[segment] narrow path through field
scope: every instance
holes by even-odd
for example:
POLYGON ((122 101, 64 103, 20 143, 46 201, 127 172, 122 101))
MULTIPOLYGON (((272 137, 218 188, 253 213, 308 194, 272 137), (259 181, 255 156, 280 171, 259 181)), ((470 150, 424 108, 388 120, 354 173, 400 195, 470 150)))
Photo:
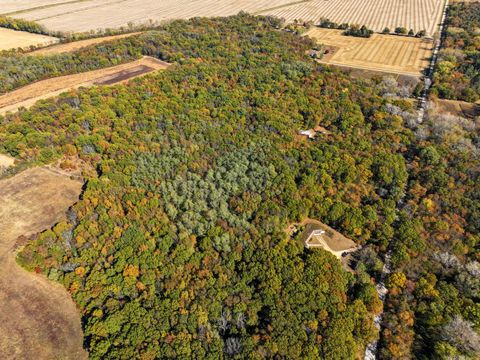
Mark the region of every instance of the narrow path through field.
POLYGON ((82 346, 83 340, 79 312, 65 289, 60 285, 49 281, 43 276, 25 271, 15 261, 15 247, 20 236, 28 236, 49 228, 63 218, 67 209, 77 201, 82 187, 82 182, 72 180, 67 176, 51 171, 45 167, 27 170, 11 178, 0 180, 0 353, 2 359, 36 359, 40 360, 61 359, 86 359, 87 355, 82 346))

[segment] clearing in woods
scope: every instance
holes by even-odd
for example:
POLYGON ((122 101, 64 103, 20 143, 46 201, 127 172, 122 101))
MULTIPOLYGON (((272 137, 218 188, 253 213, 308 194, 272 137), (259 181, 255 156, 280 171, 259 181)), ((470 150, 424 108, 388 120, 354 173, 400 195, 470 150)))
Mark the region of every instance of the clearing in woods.
POLYGON ((166 69, 170 64, 154 58, 148 57, 143 58, 133 62, 112 67, 81 73, 42 80, 28 85, 0 96, 0 115, 4 115, 8 112, 15 112, 21 107, 27 108, 31 106, 39 100, 56 96, 66 91, 74 89, 96 85, 109 85, 122 83, 136 77, 144 75, 156 70, 166 69))
POLYGON ((101 37, 76 41, 54 45, 32 51, 29 55, 49 55, 69 52, 73 52, 85 47, 95 45, 106 42, 124 38, 132 36, 141 34, 141 32, 133 32, 131 33, 101 37))
POLYGON ((41 46, 46 46, 57 42, 60 40, 58 38, 21 31, 17 31, 10 29, 0 28, 0 51, 5 50, 17 49, 19 48, 23 49, 27 49, 34 45, 36 47, 41 46))
POLYGON ((348 66, 359 69, 388 72, 389 73, 420 76, 422 71, 428 67, 430 58, 432 53, 433 43, 431 40, 402 36, 374 34, 369 38, 364 38, 342 35, 342 31, 338 30, 318 28, 312 28, 305 35, 314 39, 320 44, 324 45, 323 56, 319 61, 323 63, 342 66, 348 66))
POLYGON ((44 276, 28 272, 20 267, 15 261, 15 249, 19 246, 18 237, 27 237, 49 228, 64 218, 67 209, 77 201, 83 184, 79 181, 71 180, 69 175, 52 167, 28 169, 15 176, 0 181, 0 351, 3 359, 86 359, 87 355, 82 346, 83 338, 78 310, 63 286, 49 281, 44 276))

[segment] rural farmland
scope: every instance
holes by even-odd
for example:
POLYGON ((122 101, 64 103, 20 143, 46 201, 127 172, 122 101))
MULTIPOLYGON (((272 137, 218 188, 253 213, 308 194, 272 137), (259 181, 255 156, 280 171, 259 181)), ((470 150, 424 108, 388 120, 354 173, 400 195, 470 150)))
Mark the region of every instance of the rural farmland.
POLYGON ((0 28, 0 51, 5 50, 16 49, 20 48, 23 49, 27 49, 32 46, 36 47, 41 46, 46 46, 60 41, 54 37, 30 33, 22 31, 17 31, 9 29, 4 28, 0 28))
POLYGON ((392 31, 395 27, 403 27, 416 31, 425 30, 428 35, 432 36, 436 31, 442 15, 444 0, 391 0, 387 1, 371 0, 313 0, 299 3, 295 5, 280 8, 262 13, 284 18, 287 22, 291 22, 295 20, 312 21, 316 23, 322 18, 327 18, 334 22, 364 25, 377 32, 381 32, 385 27, 389 27, 392 31))
POLYGON ((141 24, 149 20, 160 21, 183 18, 182 19, 200 16, 223 16, 234 15, 241 11, 255 13, 278 6, 285 6, 295 1, 289 0, 262 0, 258 1, 248 0, 227 0, 219 2, 218 0, 201 0, 197 1, 181 0, 164 0, 160 1, 128 0, 118 1, 89 0, 85 1, 70 1, 63 4, 49 1, 43 1, 40 7, 37 0, 30 10, 26 10, 24 5, 17 5, 23 10, 15 13, 15 6, 10 7, 10 16, 36 21, 52 30, 70 32, 81 32, 105 28, 115 28, 128 25, 128 23, 141 24))
POLYGON ((82 185, 80 181, 71 180, 69 174, 63 174, 51 167, 29 169, 11 178, 0 180, 0 290, 0 351, 3 359, 87 359, 86 353, 82 348, 82 334, 79 315, 76 307, 65 288, 48 280, 42 276, 28 272, 15 263, 15 249, 20 245, 17 239, 22 236, 27 237, 50 227, 65 217, 66 210, 78 200, 82 185))
POLYGON ((131 79, 158 70, 165 69, 170 65, 162 61, 149 57, 143 57, 142 59, 129 63, 103 69, 52 78, 36 82, 0 96, 0 114, 17 111, 21 107, 29 107, 39 100, 56 96, 63 92, 73 89, 95 85, 111 85, 124 82, 131 79))
POLYGON ((433 45, 433 41, 417 38, 378 34, 374 34, 369 38, 352 37, 343 35, 341 30, 313 28, 305 34, 314 39, 320 44, 324 45, 324 52, 327 52, 320 61, 327 64, 346 66, 361 69, 387 72, 395 74, 420 76, 423 69, 427 68, 432 51, 433 45))
POLYGON ((53 31, 81 32, 106 28, 113 28, 134 24, 144 23, 150 20, 159 21, 200 16, 227 16, 243 11, 255 14, 273 15, 284 18, 289 22, 299 19, 316 22, 323 18, 328 18, 333 21, 364 24, 376 31, 382 31, 384 27, 402 26, 415 31, 426 30, 429 35, 433 35, 441 16, 444 0, 393 0, 389 1, 373 0, 308 0, 304 1, 286 0, 262 0, 258 1, 248 0, 199 0, 195 1, 181 0, 146 1, 138 0, 88 0, 63 2, 47 0, 43 1, 24 1, 19 4, 9 2, 2 12, 11 16, 37 21, 53 31))

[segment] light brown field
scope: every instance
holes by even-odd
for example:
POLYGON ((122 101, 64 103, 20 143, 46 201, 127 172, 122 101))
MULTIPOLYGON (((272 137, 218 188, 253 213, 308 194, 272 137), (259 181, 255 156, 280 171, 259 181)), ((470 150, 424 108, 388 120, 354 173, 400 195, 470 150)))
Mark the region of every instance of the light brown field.
POLYGON ((435 99, 431 101, 435 112, 440 113, 449 113, 453 115, 469 118, 480 116, 480 104, 472 103, 461 101, 455 100, 439 99, 435 99))
POLYGON ((22 31, 17 31, 9 29, 4 28, 0 28, 0 51, 5 50, 16 49, 20 48, 23 49, 27 49, 31 46, 46 46, 55 43, 59 41, 57 38, 43 35, 35 34, 30 33, 22 31))
MULTIPOLYGON (((83 32, 93 30, 125 26, 129 23, 137 24, 147 22, 148 20, 161 21, 175 19, 186 19, 199 16, 224 16, 233 15, 243 10, 247 12, 254 13, 277 6, 281 6, 296 3, 294 0, 162 0, 88 0, 84 1, 71 1, 62 4, 55 1, 51 2, 53 6, 46 6, 50 1, 42 1, 43 6, 31 6, 31 10, 24 4, 17 6, 23 10, 11 16, 37 21, 52 30, 71 32, 83 32)), ((14 12, 16 7, 9 7, 10 12, 14 12)), ((28 0, 21 2, 28 4, 28 0)))
POLYGON ((129 63, 103 69, 48 79, 36 82, 0 96, 0 114, 17 111, 21 107, 27 108, 31 106, 39 100, 56 96, 66 91, 74 89, 96 85, 111 85, 125 82, 133 78, 141 76, 156 70, 165 69, 171 64, 149 57, 143 57, 142 59, 129 63))
POLYGON ((2 168, 6 168, 14 165, 14 158, 11 157, 0 153, 0 171, 2 168))
POLYGON ((19 236, 28 236, 49 228, 65 217, 66 210, 77 201, 82 187, 82 182, 72 180, 67 176, 52 168, 42 167, 27 170, 13 177, 0 181, 0 353, 2 359, 37 359, 41 360, 52 359, 86 359, 88 354, 82 349, 83 338, 79 312, 64 287, 49 281, 43 276, 25 271, 15 261, 15 250, 19 236))
POLYGON ((141 34, 141 32, 134 32, 132 33, 124 34, 102 37, 83 40, 66 43, 54 45, 39 49, 30 52, 31 55, 49 55, 69 52, 73 52, 85 47, 95 45, 106 42, 120 39, 136 35, 141 34))
POLYGON ((355 68, 399 74, 420 76, 422 70, 428 67, 433 45, 432 41, 423 39, 401 36, 374 34, 369 38, 362 38, 342 35, 342 31, 329 29, 313 28, 305 34, 314 39, 320 44, 325 45, 329 51, 320 62, 334 65, 349 66, 355 68))
POLYGON ((149 20, 160 21, 175 19, 186 19, 197 16, 230 16, 242 11, 257 14, 273 15, 284 18, 289 22, 300 19, 317 23, 322 18, 328 18, 334 22, 366 25, 379 33, 385 27, 393 28, 400 26, 416 31, 425 30, 430 35, 434 34, 440 21, 444 0, 276 0, 133 0, 27 0, 16 3, 8 0, 4 12, 15 16, 37 21, 52 30, 71 32, 83 32, 93 30, 126 26, 129 22, 135 24, 144 23, 149 20))
POLYGON ((264 12, 267 14, 283 18, 288 22, 292 22, 296 19, 306 21, 312 21, 317 24, 321 18, 327 18, 334 22, 364 25, 377 32, 381 32, 385 27, 389 27, 393 31, 395 27, 399 26, 416 31, 425 30, 431 37, 436 31, 442 15, 444 0, 313 0, 294 5, 282 7, 275 10, 264 12))

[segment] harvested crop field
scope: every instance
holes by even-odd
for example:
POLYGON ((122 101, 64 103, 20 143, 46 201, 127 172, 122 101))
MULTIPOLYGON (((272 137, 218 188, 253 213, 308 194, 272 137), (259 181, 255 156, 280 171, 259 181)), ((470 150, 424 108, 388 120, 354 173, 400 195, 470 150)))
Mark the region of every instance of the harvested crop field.
POLYGON ((171 64, 149 57, 143 57, 142 59, 122 65, 81 73, 53 78, 40 81, 34 83, 0 96, 0 114, 17 111, 21 107, 31 107, 36 101, 56 96, 63 92, 81 87, 86 87, 96 85, 111 85, 121 83, 157 70, 165 69, 171 64))
POLYGON ((314 39, 320 44, 324 45, 324 55, 320 62, 328 64, 351 67, 366 70, 381 71, 389 73, 420 76, 423 69, 427 68, 429 64, 429 60, 432 53, 433 43, 431 40, 402 36, 374 34, 369 38, 364 38, 342 35, 342 30, 337 30, 317 28, 313 28, 305 34, 314 39))
POLYGON ((6 7, 2 5, 2 12, 12 16, 37 21, 53 31, 82 32, 104 28, 117 28, 126 25, 130 22, 134 24, 144 23, 149 20, 160 21, 175 19, 186 19, 198 16, 223 16, 234 15, 241 11, 257 14, 271 15, 284 18, 289 22, 300 19, 317 23, 321 18, 328 18, 334 22, 366 25, 379 33, 386 27, 393 29, 399 25, 415 31, 425 30, 430 35, 434 34, 440 21, 444 0, 302 0, 196 0, 164 0, 160 1, 148 0, 63 0, 28 0, 19 2, 7 1, 6 7))
POLYGON ((4 28, 0 28, 0 51, 4 50, 17 49, 19 48, 24 49, 28 49, 32 46, 36 47, 41 46, 46 46, 55 43, 59 41, 57 38, 43 35, 35 34, 30 33, 22 31, 17 31, 9 29, 4 28))
POLYGON ((87 355, 83 348, 83 337, 78 310, 65 289, 60 285, 49 281, 43 276, 25 271, 15 261, 15 249, 18 245, 18 237, 28 236, 49 228, 65 217, 65 213, 70 206, 78 200, 82 185, 80 181, 71 180, 68 174, 63 174, 53 168, 44 167, 25 170, 16 176, 0 181, 0 351, 3 359, 86 359, 87 355))
POLYGON ((15 14, 15 7, 9 6, 11 16, 37 21, 52 30, 70 32, 82 32, 104 28, 115 28, 126 26, 130 22, 134 24, 143 24, 149 20, 160 21, 175 19, 185 19, 200 16, 226 16, 236 14, 242 10, 251 13, 255 13, 278 6, 283 6, 298 2, 294 0, 198 0, 164 0, 160 1, 154 0, 91 0, 65 1, 61 4, 57 1, 41 1, 42 6, 38 5, 39 1, 35 0, 29 11, 26 4, 32 0, 27 0, 17 7, 23 9, 15 14))
POLYGON ((282 7, 262 13, 284 18, 287 22, 291 22, 295 20, 312 21, 317 24, 321 18, 327 18, 334 22, 364 25, 377 32, 381 32, 385 27, 389 27, 393 31, 396 26, 412 29, 416 32, 424 29, 430 37, 435 33, 440 22, 445 0, 325 0, 314 0, 301 2, 295 5, 282 7))
POLYGON ((73 52, 85 47, 116 40, 136 35, 141 34, 141 32, 134 32, 131 33, 109 36, 89 39, 59 44, 35 50, 29 53, 32 55, 49 55, 69 52, 73 52))

